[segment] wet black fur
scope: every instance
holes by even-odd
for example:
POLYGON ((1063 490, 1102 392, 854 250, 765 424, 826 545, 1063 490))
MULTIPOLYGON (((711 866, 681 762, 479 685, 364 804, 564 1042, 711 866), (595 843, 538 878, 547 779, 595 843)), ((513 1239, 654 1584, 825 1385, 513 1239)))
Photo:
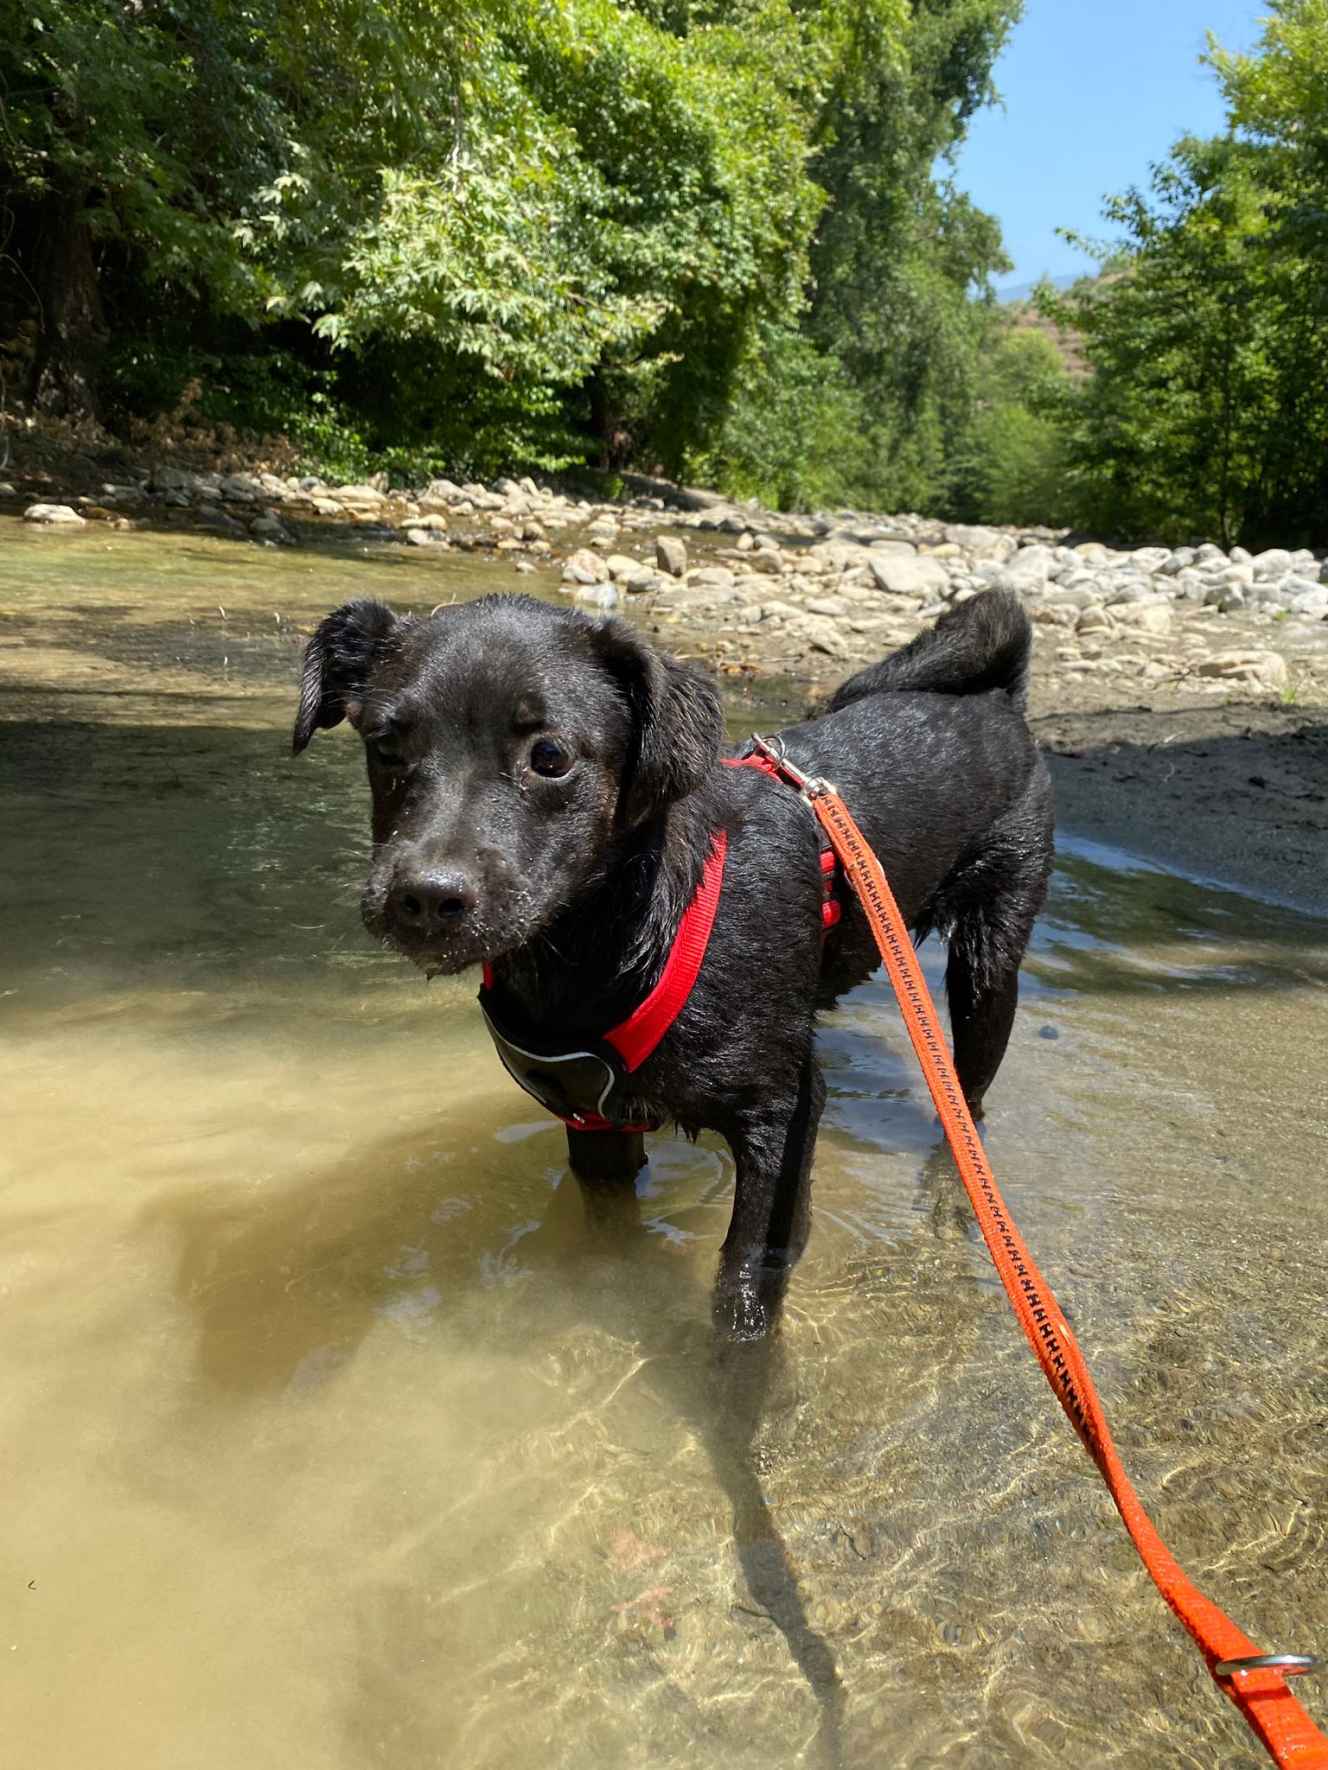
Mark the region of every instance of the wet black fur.
MULTIPOLYGON (((809 1169, 825 1088, 814 1055, 815 1016, 876 969, 876 947, 856 902, 822 943, 817 833, 812 815, 795 793, 752 770, 719 767, 723 728, 718 692, 707 674, 667 658, 621 621, 600 622, 521 597, 491 597, 411 621, 365 601, 348 605, 323 621, 307 650, 294 748, 347 715, 369 743, 375 849, 363 906, 368 927, 431 972, 491 961, 506 1017, 538 1028, 599 1034, 626 1016, 656 979, 717 829, 728 831, 726 881, 704 967, 682 1014, 609 1109, 620 1119, 657 1118, 722 1133, 736 1158, 735 1204, 716 1289, 715 1317, 725 1333, 752 1338, 767 1331, 807 1234, 809 1169), (404 923, 400 893, 418 879, 446 881, 466 910, 426 936, 404 923), (553 732, 576 760, 565 781, 539 779, 528 767, 530 742, 553 732)), ((823 713, 783 733, 792 760, 835 782, 881 860, 912 932, 948 936, 947 986, 956 1063, 970 1105, 978 1111, 1005 1052, 1016 1004, 1018 970, 1052 862, 1052 790, 1023 716, 1031 628, 1015 596, 990 590, 952 609, 904 649, 844 682, 823 713)), ((592 1162, 572 1139, 573 1166, 602 1180, 606 1152, 631 1174, 633 1141, 606 1137, 592 1162)))

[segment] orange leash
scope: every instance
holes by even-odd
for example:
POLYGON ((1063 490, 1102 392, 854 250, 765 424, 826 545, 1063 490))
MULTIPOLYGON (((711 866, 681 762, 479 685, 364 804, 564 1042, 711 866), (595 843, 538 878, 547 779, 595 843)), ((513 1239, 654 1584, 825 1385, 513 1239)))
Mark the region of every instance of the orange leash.
POLYGON ((960 1086, 908 933, 880 864, 842 800, 828 783, 808 779, 758 738, 755 743, 807 797, 836 852, 865 913, 895 991, 907 1029, 982 1234, 1017 1317, 1061 1405, 1102 1476, 1149 1575, 1202 1652, 1215 1681, 1233 1701, 1277 1764, 1297 1770, 1328 1770, 1328 1742, 1290 1691, 1285 1676, 1314 1667, 1313 1659, 1294 1655, 1266 1655, 1192 1583, 1164 1544, 1143 1507, 1114 1446, 1105 1413, 1077 1341, 1013 1221, 990 1168, 960 1086), (1231 1666, 1231 1661, 1279 1661, 1276 1665, 1231 1666))

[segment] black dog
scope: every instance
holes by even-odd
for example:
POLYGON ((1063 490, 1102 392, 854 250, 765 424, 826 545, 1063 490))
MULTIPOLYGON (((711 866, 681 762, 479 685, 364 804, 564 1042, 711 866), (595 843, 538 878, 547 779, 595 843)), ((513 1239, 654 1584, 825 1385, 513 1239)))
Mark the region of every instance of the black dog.
MULTIPOLYGON (((414 620, 371 601, 352 602, 323 620, 306 652, 293 748, 345 717, 361 732, 368 760, 375 850, 362 905, 368 929, 432 974, 485 965, 484 1005, 505 1063, 568 1121, 572 1167, 584 1180, 632 1173, 642 1158, 639 1129, 664 1121, 721 1132, 734 1153, 737 1190, 714 1302, 720 1329, 743 1339, 766 1333, 807 1234, 809 1167, 825 1089, 814 1055, 815 1015, 875 970, 878 955, 857 901, 846 902, 838 925, 823 929, 823 873, 816 820, 796 792, 750 768, 720 766, 724 720, 711 678, 660 653, 623 622, 594 620, 522 597, 489 597, 414 620), (673 1001, 663 1029, 651 993, 667 970, 673 1001)), ((843 683, 823 714, 781 734, 792 762, 835 783, 878 855, 915 937, 936 929, 950 938, 946 980, 958 1076, 976 1113, 1002 1061, 1015 1013, 1018 970, 1053 860, 1051 783, 1022 716, 1031 628, 1015 596, 991 590, 951 610, 907 647, 843 683)))

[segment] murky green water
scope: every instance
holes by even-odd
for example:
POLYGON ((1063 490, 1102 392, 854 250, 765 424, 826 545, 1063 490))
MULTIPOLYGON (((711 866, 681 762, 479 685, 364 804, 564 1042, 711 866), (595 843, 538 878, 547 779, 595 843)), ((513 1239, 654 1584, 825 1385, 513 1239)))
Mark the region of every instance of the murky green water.
MULTIPOLYGON (((635 1221, 588 1223, 555 1128, 502 1076, 464 982, 428 985, 362 936, 356 907, 366 840, 357 745, 341 730, 287 759, 295 628, 348 594, 378 592, 415 607, 516 581, 480 560, 271 552, 178 536, 29 536, 0 531, 0 816, 6 836, 0 992, 7 1108, 0 1185, 0 1699, 7 1760, 28 1770, 383 1770, 743 1766, 1252 1766, 1262 1760, 1158 1599, 1020 1340, 947 1167, 883 985, 864 988, 823 1035, 831 1098, 817 1156, 814 1234, 775 1354, 714 1369, 706 1293, 730 1206, 727 1152, 655 1137, 635 1221)), ((1064 857, 987 1133, 995 1167, 1096 1368, 1128 1463, 1169 1542, 1208 1588, 1267 1647, 1328 1650, 1323 1085, 1328 929, 1080 847, 1064 857)), ((1305 1681, 1306 1700, 1328 1716, 1328 1688, 1305 1681)))

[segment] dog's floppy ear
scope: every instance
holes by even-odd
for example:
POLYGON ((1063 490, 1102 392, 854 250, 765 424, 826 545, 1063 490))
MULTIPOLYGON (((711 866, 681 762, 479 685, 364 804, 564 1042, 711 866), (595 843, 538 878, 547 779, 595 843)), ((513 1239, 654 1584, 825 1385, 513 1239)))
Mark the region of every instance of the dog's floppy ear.
POLYGON ((361 698, 369 676, 398 620, 391 610, 376 600, 357 600, 346 604, 323 619, 306 648, 302 669, 299 705, 292 738, 293 751, 298 754, 306 747, 316 729, 333 727, 347 716, 347 708, 361 698))
POLYGON ((717 687, 710 675, 661 653, 640 638, 624 623, 611 619, 592 628, 592 644, 600 660, 622 689, 632 713, 632 738, 620 788, 618 819, 625 827, 635 826, 696 789, 718 760, 724 738, 724 721, 717 687))

